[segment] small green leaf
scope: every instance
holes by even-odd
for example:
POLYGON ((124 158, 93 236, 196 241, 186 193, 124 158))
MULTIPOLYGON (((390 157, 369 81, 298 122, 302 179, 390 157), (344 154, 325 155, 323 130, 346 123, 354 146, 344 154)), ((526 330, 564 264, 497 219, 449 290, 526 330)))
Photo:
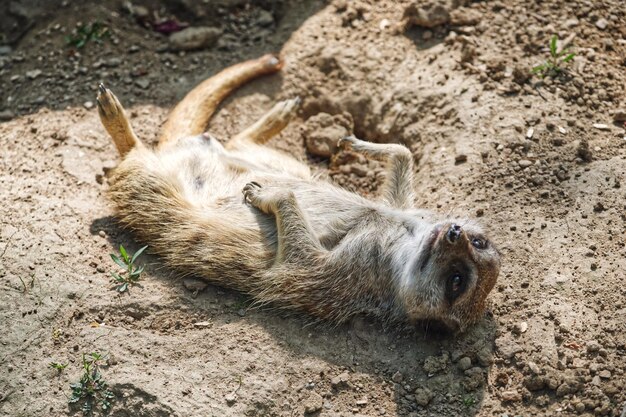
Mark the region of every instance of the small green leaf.
POLYGON ((566 56, 563 60, 563 62, 568 62, 572 60, 575 56, 575 53, 570 53, 570 54, 566 56))
POLYGON ((126 268, 126 264, 116 255, 114 254, 110 254, 111 257, 114 262, 118 265, 123 268, 126 268))
POLYGON ((125 281, 124 278, 119 275, 119 274, 111 272, 111 274, 116 282, 123 282, 125 281))
POLYGON ((127 291, 128 287, 128 283, 123 283, 125 284, 122 284, 117 287, 117 291, 121 293, 127 291))
POLYGON ((135 270, 130 274, 128 274, 132 277, 139 277, 144 270, 144 266, 141 266, 135 270))
POLYGON ((131 264, 134 263, 137 258, 146 250, 148 246, 145 246, 141 248, 132 256, 131 263, 131 264))
POLYGON ((127 253, 127 252, 123 246, 121 244, 119 249, 121 254, 123 258, 126 262, 128 265, 129 261, 129 257, 127 253))
POLYGON ((546 68, 545 64, 541 64, 541 65, 536 66, 532 68, 532 72, 536 74, 537 73, 544 71, 546 68))
POLYGON ((553 57, 557 57, 557 39, 558 41, 557 35, 553 35, 550 42, 550 52, 553 57))

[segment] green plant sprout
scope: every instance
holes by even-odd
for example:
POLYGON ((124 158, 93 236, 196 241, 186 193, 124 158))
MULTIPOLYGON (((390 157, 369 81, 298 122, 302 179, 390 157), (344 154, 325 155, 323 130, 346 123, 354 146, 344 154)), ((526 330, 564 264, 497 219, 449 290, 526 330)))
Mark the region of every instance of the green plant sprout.
POLYGON ((49 365, 49 367, 58 371, 61 372, 69 365, 67 364, 63 364, 55 362, 50 362, 49 365))
POLYGON ((83 48, 89 41, 93 41, 99 44, 104 39, 110 37, 111 33, 106 25, 98 21, 87 24, 81 24, 74 29, 70 35, 66 36, 66 43, 69 45, 79 49, 83 48))
POLYGON ((569 62, 575 57, 575 53, 568 53, 568 46, 561 51, 558 51, 557 45, 558 39, 557 35, 553 35, 550 41, 549 49, 550 53, 550 58, 545 62, 532 68, 532 73, 537 75, 542 78, 543 78, 549 75, 554 76, 563 71, 562 64, 569 62))
POLYGON ((100 370, 100 366, 105 360, 104 356, 97 352, 93 352, 87 355, 83 353, 82 358, 82 368, 83 372, 79 381, 71 384, 72 394, 68 401, 71 405, 83 401, 81 409, 84 415, 92 415, 93 411, 96 406, 105 413, 109 411, 111 407, 111 402, 115 396, 112 391, 108 389, 108 385, 103 379, 100 370))
POLYGON ((139 256, 143 253, 148 246, 145 246, 141 248, 131 257, 121 244, 119 249, 121 258, 115 254, 110 254, 113 261, 119 266, 126 270, 121 274, 110 272, 114 280, 117 283, 116 290, 121 293, 126 292, 130 286, 134 285, 138 282, 141 275, 144 270, 144 266, 139 267, 135 265, 135 262, 139 256))

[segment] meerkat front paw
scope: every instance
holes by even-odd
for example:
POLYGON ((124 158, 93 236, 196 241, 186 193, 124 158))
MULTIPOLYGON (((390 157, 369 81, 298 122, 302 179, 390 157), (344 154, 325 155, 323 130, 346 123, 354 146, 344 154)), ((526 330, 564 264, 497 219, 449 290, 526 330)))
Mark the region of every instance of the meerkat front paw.
POLYGON ((258 183, 253 181, 246 184, 242 190, 245 202, 257 208, 266 213, 270 212, 268 211, 269 207, 266 200, 265 202, 261 195, 262 193, 262 186, 258 183))
POLYGON ((276 187, 268 186, 262 186, 258 183, 253 181, 246 184, 242 190, 245 202, 246 202, 267 214, 274 212, 279 203, 283 200, 289 199, 293 194, 290 192, 282 190, 276 187))

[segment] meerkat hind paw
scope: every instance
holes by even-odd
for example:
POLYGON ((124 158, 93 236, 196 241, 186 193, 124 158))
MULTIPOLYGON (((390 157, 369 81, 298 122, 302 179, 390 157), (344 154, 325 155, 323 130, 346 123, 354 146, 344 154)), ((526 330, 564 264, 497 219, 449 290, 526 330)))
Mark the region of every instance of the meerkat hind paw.
POLYGON ((101 83, 98 88, 98 94, 96 99, 99 112, 103 117, 107 118, 111 118, 117 116, 122 110, 121 105, 113 93, 108 89, 101 83))

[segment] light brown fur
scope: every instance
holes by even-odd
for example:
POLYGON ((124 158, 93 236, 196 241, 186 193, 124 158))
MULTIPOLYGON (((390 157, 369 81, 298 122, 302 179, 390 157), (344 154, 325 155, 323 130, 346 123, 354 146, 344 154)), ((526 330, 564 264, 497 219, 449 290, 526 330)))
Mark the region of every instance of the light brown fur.
POLYGON ((116 207, 118 218, 169 265, 186 274, 197 275, 213 283, 248 293, 259 302, 302 311, 339 323, 359 313, 366 313, 396 321, 439 320, 457 329, 475 321, 483 315, 486 296, 495 284, 500 264, 498 251, 487 241, 481 228, 469 220, 443 218, 430 212, 413 208, 413 162, 411 153, 401 145, 368 143, 352 137, 341 139, 339 146, 385 162, 389 167, 380 202, 371 201, 312 176, 307 166, 287 155, 267 147, 262 144, 285 127, 298 105, 298 99, 279 103, 257 122, 223 145, 202 131, 219 102, 233 89, 256 76, 278 70, 281 66, 274 56, 266 56, 230 68, 199 85, 176 107, 165 126, 159 145, 153 150, 146 148, 133 134, 122 107, 109 90, 101 86, 98 102, 102 122, 110 133, 123 159, 110 178, 109 195, 116 207))

